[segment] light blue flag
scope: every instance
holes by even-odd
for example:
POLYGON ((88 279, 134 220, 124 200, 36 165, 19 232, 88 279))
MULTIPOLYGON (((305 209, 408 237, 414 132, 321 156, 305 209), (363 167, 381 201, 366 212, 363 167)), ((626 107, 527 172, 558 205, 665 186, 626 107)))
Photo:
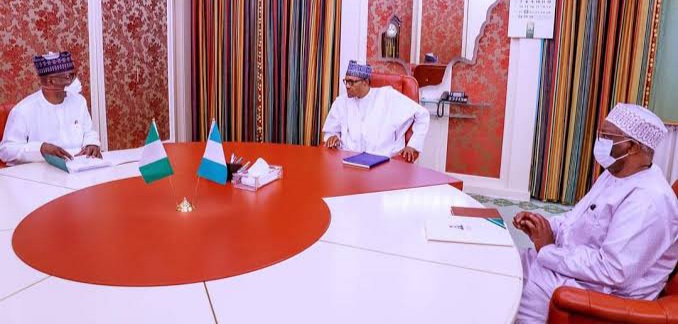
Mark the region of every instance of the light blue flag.
POLYGON ((212 122, 205 151, 203 156, 197 173, 199 177, 201 177, 223 185, 227 182, 228 170, 225 160, 225 157, 220 133, 215 121, 212 122))

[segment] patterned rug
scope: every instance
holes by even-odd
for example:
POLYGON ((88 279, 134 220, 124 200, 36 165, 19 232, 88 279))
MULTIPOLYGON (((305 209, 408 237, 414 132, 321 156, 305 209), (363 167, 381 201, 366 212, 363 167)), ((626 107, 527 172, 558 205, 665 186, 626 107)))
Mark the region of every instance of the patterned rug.
POLYGON ((481 203, 486 207, 491 208, 497 208, 508 228, 517 246, 521 248, 526 248, 534 246, 527 235, 512 226, 512 221, 516 214, 522 211, 528 211, 542 215, 547 218, 562 214, 570 210, 573 207, 550 203, 546 203, 538 200, 532 200, 528 202, 522 202, 510 200, 502 198, 496 198, 473 194, 469 194, 475 199, 481 203))

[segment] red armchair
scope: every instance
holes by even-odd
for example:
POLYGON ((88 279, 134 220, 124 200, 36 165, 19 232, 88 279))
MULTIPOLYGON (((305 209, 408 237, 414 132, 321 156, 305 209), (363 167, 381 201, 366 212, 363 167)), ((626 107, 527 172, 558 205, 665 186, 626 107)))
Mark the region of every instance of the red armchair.
MULTIPOLYGON (((417 80, 411 76, 376 73, 372 73, 370 86, 377 87, 390 86, 419 104, 419 86, 417 80)), ((413 133, 411 124, 405 135, 405 141, 408 143, 413 133)), ((417 154, 412 162, 416 161, 418 158, 418 154, 417 154)))
MULTIPOLYGON (((4 135, 4 131, 5 127, 9 114, 11 110, 14 106, 14 104, 2 104, 4 105, 0 105, 0 140, 1 142, 4 135)), ((0 168, 4 167, 6 166, 3 161, 0 161, 0 168)))
MULTIPOLYGON (((678 276, 675 276, 675 269, 659 299, 653 301, 628 299, 591 291, 570 287, 559 287, 552 296, 549 308, 548 323, 678 323, 678 276)), ((673 185, 674 191, 678 197, 678 180, 673 185)))

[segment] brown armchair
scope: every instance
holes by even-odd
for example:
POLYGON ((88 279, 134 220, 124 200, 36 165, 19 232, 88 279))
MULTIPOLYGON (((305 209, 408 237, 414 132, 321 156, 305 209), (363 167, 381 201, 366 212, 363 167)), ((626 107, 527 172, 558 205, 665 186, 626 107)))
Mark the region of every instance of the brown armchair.
MULTIPOLYGON (((550 301, 548 323, 678 323, 678 277, 675 269, 659 299, 653 301, 628 299, 591 291, 570 287, 559 287, 555 291, 550 301)), ((678 180, 673 185, 674 191, 678 197, 678 180)))
MULTIPOLYGON (((14 104, 2 104, 4 105, 0 105, 0 140, 1 142, 4 135, 4 131, 5 127, 9 114, 11 110, 14 106, 14 104)), ((6 166, 3 161, 0 161, 0 168, 2 168, 6 166)))

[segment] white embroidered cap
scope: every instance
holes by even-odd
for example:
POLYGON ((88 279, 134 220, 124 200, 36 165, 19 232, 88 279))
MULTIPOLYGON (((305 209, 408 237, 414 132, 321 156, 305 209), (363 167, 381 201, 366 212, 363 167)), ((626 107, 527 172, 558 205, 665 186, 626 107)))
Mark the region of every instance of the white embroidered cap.
POLYGON ((618 103, 607 116, 606 120, 612 123, 630 137, 647 146, 655 150, 658 145, 668 132, 661 119, 648 109, 634 104, 618 103))

